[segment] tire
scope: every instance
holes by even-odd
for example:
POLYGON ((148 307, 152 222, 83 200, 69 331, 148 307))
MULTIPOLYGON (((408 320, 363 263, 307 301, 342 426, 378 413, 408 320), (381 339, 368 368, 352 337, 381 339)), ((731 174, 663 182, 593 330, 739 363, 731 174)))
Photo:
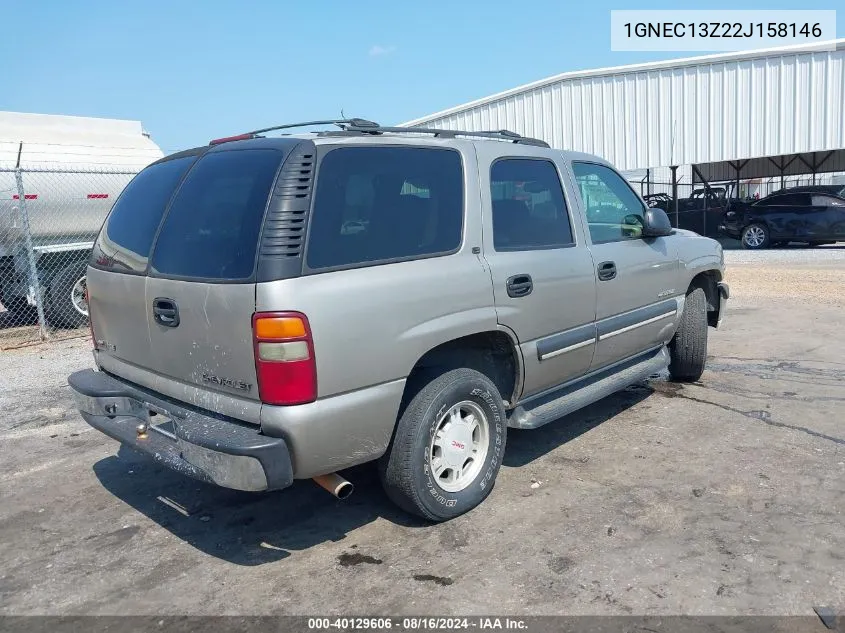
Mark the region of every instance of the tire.
POLYGON ((753 223, 743 228, 740 240, 743 248, 748 249, 755 250, 767 248, 769 244, 769 231, 766 225, 759 223, 753 223))
POLYGON ((86 323, 88 318, 86 305, 83 313, 80 306, 75 303, 72 296, 79 283, 84 288, 86 275, 87 263, 83 261, 71 264, 60 270, 55 274, 50 282, 45 301, 45 316, 49 325, 56 328, 77 328, 86 323))
POLYGON ((37 311, 35 307, 29 305, 25 298, 17 297, 3 299, 2 303, 8 313, 4 320, 8 326, 18 326, 31 325, 37 322, 37 311))
POLYGON ((669 344, 670 359, 669 370, 672 379, 679 382, 693 382, 699 380, 704 370, 706 361, 708 329, 706 296, 703 289, 697 287, 688 291, 678 329, 669 344))
POLYGON ((379 461, 379 474, 387 496, 403 510, 435 522, 443 521, 459 516, 480 504, 490 493, 502 461, 506 440, 506 416, 502 398, 493 382, 483 374, 472 369, 461 368, 446 371, 428 380, 421 378, 410 388, 418 390, 400 415, 392 441, 386 453, 379 461), (460 410, 461 422, 453 422, 451 427, 445 429, 451 411, 460 410), (484 457, 472 462, 473 444, 477 455, 484 451, 484 457), (462 463, 465 475, 458 477, 459 469, 450 465, 462 463), (478 430, 470 432, 473 417, 478 421, 478 430), (438 465, 442 470, 435 475, 438 465))

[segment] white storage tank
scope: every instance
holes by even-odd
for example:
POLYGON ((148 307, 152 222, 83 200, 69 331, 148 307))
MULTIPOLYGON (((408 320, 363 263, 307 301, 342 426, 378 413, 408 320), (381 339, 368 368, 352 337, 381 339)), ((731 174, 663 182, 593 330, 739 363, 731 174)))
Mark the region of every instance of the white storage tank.
POLYGON ((84 267, 95 237, 112 205, 125 186, 138 171, 164 155, 138 121, 10 112, 0 112, 0 302, 8 309, 27 311, 40 297, 55 325, 70 326, 78 324, 88 314, 84 306, 73 304, 65 287, 71 275, 84 286, 84 267), (29 252, 36 265, 40 288, 33 283, 29 252), (23 186, 23 200, 20 193, 18 176, 23 186))

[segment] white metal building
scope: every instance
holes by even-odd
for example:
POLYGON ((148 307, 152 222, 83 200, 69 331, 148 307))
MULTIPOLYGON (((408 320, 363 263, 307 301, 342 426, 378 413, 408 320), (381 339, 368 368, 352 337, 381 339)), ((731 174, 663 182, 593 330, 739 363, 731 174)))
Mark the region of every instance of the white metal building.
POLYGON ((642 64, 565 73, 410 121, 402 125, 471 130, 505 129, 546 140, 552 146, 602 155, 626 173, 632 182, 656 168, 681 167, 677 176, 687 182, 769 180, 780 181, 789 175, 845 172, 845 38, 834 42, 720 54, 642 64))

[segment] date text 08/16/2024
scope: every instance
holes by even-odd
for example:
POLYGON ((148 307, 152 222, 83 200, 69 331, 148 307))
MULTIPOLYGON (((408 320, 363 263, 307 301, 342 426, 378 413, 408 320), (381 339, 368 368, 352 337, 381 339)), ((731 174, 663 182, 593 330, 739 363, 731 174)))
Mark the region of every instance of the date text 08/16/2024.
POLYGON ((524 630, 528 627, 526 621, 516 618, 484 617, 472 618, 450 617, 418 617, 397 618, 385 617, 372 617, 308 618, 308 630, 388 630, 411 631, 419 630, 428 631, 463 630, 475 629, 480 630, 524 630))

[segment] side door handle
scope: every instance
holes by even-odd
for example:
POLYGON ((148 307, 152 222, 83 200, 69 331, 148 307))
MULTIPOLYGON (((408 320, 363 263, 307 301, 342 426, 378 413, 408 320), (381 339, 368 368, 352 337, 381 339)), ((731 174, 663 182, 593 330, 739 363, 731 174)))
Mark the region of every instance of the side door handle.
POLYGON ((533 289, 533 282, 531 276, 527 274, 519 274, 507 278, 506 285, 508 296, 514 298, 519 298, 529 295, 533 289))
POLYGON ((178 306, 174 300, 167 298, 160 297, 153 300, 153 312, 154 320, 161 325, 167 327, 178 327, 180 320, 178 306))
POLYGON ((617 272, 615 264, 613 261, 606 261, 599 264, 597 268, 598 270, 598 279, 602 281, 606 281, 614 279, 616 276, 617 272))

